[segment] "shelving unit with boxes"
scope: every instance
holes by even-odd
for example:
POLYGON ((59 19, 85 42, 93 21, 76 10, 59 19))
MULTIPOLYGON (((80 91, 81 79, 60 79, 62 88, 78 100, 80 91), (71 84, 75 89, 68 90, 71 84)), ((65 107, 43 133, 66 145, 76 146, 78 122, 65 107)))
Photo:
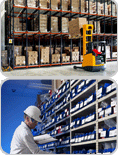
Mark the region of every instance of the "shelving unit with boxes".
MULTIPOLYGON (((9 3, 6 6, 7 16, 7 22, 8 26, 6 32, 8 32, 6 39, 6 46, 9 38, 13 40, 12 52, 10 55, 10 50, 8 47, 8 57, 10 58, 13 69, 20 68, 38 67, 45 66, 51 66, 69 64, 82 63, 82 37, 80 32, 83 24, 91 23, 95 25, 94 26, 93 41, 98 41, 105 40, 107 47, 107 61, 117 60, 117 34, 116 30, 117 24, 117 12, 115 2, 102 0, 100 2, 96 0, 97 1, 65 0, 54 1, 52 0, 33 0, 35 1, 26 0, 26 2, 22 0, 20 2, 16 0, 9 0, 5 3, 9 3), (73 30, 70 24, 72 19, 74 25, 75 18, 81 20, 82 24, 78 23, 79 37, 70 35, 71 30, 73 30), (21 56, 25 56, 25 63, 19 64, 15 60, 18 55, 22 60, 21 56), (31 58, 28 53, 30 51, 37 51, 37 57, 31 58), (34 59, 30 62, 29 59, 34 59), (18 48, 18 50, 15 49, 18 48)), ((97 44, 97 48, 99 49, 99 44, 97 44)))
POLYGON ((116 87, 115 83, 109 80, 96 80, 67 80, 61 84, 57 91, 50 97, 49 101, 42 105, 41 108, 42 115, 43 125, 40 129, 40 132, 45 132, 58 139, 56 142, 52 142, 44 145, 40 145, 40 148, 44 150, 47 149, 51 150, 56 153, 64 153, 68 154, 72 153, 75 154, 79 153, 83 154, 90 153, 106 153, 110 152, 110 153, 114 151, 116 147, 117 135, 117 108, 116 110, 117 102, 117 94, 116 87))

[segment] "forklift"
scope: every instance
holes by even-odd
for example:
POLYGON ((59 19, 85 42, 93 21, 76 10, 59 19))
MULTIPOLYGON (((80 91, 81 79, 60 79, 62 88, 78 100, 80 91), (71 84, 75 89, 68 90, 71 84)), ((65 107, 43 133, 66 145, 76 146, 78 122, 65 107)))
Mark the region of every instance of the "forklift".
POLYGON ((95 72, 103 70, 105 70, 106 58, 106 43, 105 41, 93 42, 92 41, 92 37, 93 25, 91 24, 87 24, 83 25, 83 58, 82 67, 80 67, 74 66, 74 69, 77 69, 78 68, 86 70, 86 71, 95 72), (96 48, 93 47, 97 47, 97 44, 99 44, 101 48, 101 49, 100 53, 96 48))

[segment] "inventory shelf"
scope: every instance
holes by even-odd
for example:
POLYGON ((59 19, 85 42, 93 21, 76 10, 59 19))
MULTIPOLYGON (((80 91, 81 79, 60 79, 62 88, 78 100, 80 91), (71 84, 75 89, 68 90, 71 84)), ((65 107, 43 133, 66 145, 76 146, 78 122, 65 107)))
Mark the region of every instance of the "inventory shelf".
POLYGON ((103 122, 101 121, 107 120, 112 118, 116 118, 117 116, 117 114, 113 114, 109 116, 108 116, 98 119, 98 122, 103 122))
POLYGON ((90 141, 89 141, 78 143, 71 144, 71 146, 74 146, 85 145, 96 143, 96 140, 92 140, 90 141))
MULTIPOLYGON (((71 128, 68 130, 58 134, 52 136, 56 138, 58 138, 57 139, 61 137, 65 137, 69 135, 70 136, 70 140, 72 139, 72 135, 76 134, 77 133, 85 133, 92 132, 95 126, 96 128, 96 138, 95 140, 91 140, 78 143, 71 143, 68 145, 57 146, 53 147, 56 149, 60 149, 65 147, 69 147, 71 151, 69 152, 72 153, 72 150, 78 146, 82 147, 80 146, 88 147, 89 143, 90 145, 94 144, 96 147, 96 151, 98 154, 98 149, 100 144, 101 146, 101 143, 115 141, 117 141, 117 137, 113 137, 101 139, 98 138, 98 129, 99 124, 104 123, 104 120, 107 120, 117 118, 117 114, 112 114, 108 116, 106 116, 102 118, 98 118, 98 116, 96 112, 96 118, 95 120, 85 124, 77 127, 75 128, 71 128)), ((95 111, 97 112, 99 104, 101 102, 105 100, 109 100, 111 98, 116 96, 117 92, 115 89, 113 92, 111 92, 105 96, 99 99, 97 99, 97 97, 95 101, 91 103, 79 110, 71 114, 67 117, 59 121, 45 129, 45 131, 52 128, 55 129, 59 126, 63 124, 66 120, 70 120, 70 124, 72 122, 72 118, 75 117, 76 117, 80 114, 85 112, 86 114, 86 110, 90 111, 89 108, 94 107, 95 111)), ((97 80, 93 83, 90 85, 84 90, 79 94, 77 96, 78 100, 83 94, 86 98, 86 95, 84 95, 88 93, 88 91, 92 92, 96 91, 97 93, 98 89, 98 85, 101 86, 102 86, 102 84, 109 82, 112 84, 112 81, 102 79, 104 80, 97 80), (90 91, 91 90, 93 91, 90 91)), ((82 80, 73 80, 73 82, 71 85, 71 80, 68 82, 70 83, 70 87, 64 94, 68 91, 74 90, 73 89, 74 87, 80 84, 84 81, 82 80)), ((57 112, 61 111, 64 107, 69 106, 71 107, 71 105, 76 98, 75 96, 72 100, 71 98, 70 101, 61 107, 56 111, 55 112, 55 116, 57 112)), ((58 89, 63 89, 64 85, 65 83, 66 85, 66 81, 63 83, 62 83, 58 89)), ((59 97, 58 102, 61 98, 61 95, 60 98, 59 97)), ((97 94, 95 95, 97 96, 97 94)))

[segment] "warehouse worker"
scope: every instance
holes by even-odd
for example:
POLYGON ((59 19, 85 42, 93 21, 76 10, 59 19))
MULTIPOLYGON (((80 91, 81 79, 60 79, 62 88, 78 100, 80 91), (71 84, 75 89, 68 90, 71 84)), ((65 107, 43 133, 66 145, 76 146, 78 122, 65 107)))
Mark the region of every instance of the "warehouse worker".
POLYGON ((21 125, 18 126, 15 131, 11 142, 11 147, 10 154, 49 154, 48 152, 40 150, 38 146, 35 142, 33 138, 33 136, 31 132, 31 129, 34 129, 38 122, 41 122, 40 115, 41 117, 41 113, 39 109, 35 106, 29 106, 24 112, 24 122, 21 122, 21 125))

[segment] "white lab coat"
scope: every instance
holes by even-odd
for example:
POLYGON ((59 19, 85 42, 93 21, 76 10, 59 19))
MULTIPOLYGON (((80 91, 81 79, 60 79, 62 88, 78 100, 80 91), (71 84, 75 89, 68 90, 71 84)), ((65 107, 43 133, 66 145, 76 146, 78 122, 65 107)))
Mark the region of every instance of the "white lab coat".
POLYGON ((24 122, 21 122, 21 125, 18 126, 15 131, 11 142, 11 147, 10 154, 49 154, 48 152, 40 150, 38 146, 34 141, 33 136, 30 129, 29 128, 24 122))

